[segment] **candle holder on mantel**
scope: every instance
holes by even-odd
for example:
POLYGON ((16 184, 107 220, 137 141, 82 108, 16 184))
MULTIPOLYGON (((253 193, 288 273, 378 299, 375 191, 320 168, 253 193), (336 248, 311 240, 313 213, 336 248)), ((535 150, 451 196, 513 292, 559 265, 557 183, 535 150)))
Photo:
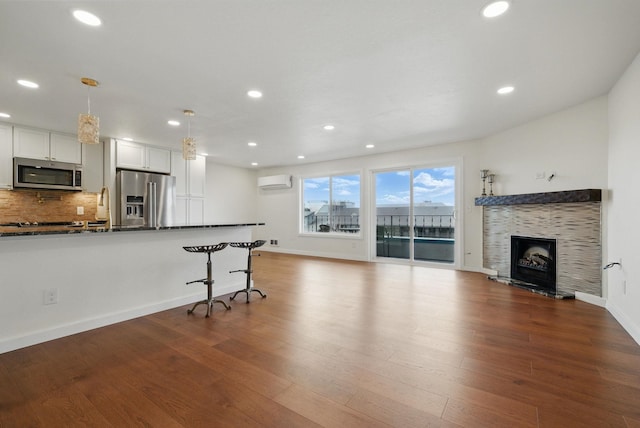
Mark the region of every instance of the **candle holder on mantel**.
POLYGON ((488 180, 490 188, 490 191, 489 196, 494 196, 492 186, 495 181, 495 174, 488 174, 488 180))
POLYGON ((486 197, 487 196, 486 191, 486 181, 489 174, 488 175, 489 171, 488 169, 485 169, 481 170, 481 177, 483 184, 482 192, 481 196, 484 197, 486 197))

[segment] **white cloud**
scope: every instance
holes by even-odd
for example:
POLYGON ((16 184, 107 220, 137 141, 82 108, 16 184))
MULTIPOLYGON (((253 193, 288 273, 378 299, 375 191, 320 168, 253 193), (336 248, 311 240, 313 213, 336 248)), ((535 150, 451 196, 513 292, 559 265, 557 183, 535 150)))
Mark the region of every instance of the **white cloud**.
POLYGON ((439 179, 434 178, 430 173, 422 172, 414 178, 414 193, 421 197, 434 198, 454 193, 455 187, 455 180, 447 178, 439 179))
POLYGON ((405 193, 406 194, 385 194, 375 202, 379 205, 394 204, 409 204, 410 200, 409 199, 409 195, 405 193))

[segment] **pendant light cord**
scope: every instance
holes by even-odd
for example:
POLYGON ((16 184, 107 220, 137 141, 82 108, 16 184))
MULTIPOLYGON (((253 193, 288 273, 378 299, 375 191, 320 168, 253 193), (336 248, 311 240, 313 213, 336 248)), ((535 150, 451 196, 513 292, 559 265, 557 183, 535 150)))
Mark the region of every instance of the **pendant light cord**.
POLYGON ((88 114, 91 115, 90 104, 90 85, 87 85, 88 99, 88 114))

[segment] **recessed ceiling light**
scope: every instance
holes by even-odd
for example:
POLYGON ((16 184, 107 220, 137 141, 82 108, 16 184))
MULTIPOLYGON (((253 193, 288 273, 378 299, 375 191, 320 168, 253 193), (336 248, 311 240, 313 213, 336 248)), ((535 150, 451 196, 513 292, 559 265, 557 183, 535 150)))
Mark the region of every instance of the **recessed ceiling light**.
POLYGON ((17 83, 25 87, 34 89, 39 87, 39 85, 37 83, 30 81, 22 79, 18 79, 20 80, 17 80, 17 83))
POLYGON ((180 122, 176 120, 168 120, 169 121, 167 123, 171 126, 179 126, 180 124, 180 122))
POLYGON ((298 155, 297 158, 299 159, 303 159, 306 157, 303 155, 298 155))
POLYGON ((516 89, 512 86, 506 86, 499 88, 497 91, 498 94, 503 95, 509 94, 513 92, 516 89))
POLYGON ((3 118, 9 118, 11 117, 10 114, 2 112, 0 112, 0 117, 3 118))
POLYGON ((255 142, 251 142, 253 141, 247 143, 247 145, 251 147, 253 147, 257 146, 257 143, 255 142))
POLYGON ((335 126, 331 124, 326 124, 328 125, 324 125, 323 128, 324 130, 328 130, 328 131, 336 129, 335 128, 335 126))
POLYGON ((370 149, 375 147, 375 145, 371 144, 367 144, 365 147, 365 148, 370 149))
POLYGON ((254 166, 258 166, 258 163, 256 162, 252 162, 251 165, 254 166))
POLYGON ((505 13, 508 9, 510 5, 508 1, 503 0, 501 1, 496 1, 489 4, 482 9, 482 13, 484 17, 488 18, 492 18, 497 17, 505 13))
POLYGON ((252 98, 261 98, 263 95, 261 91, 257 90, 249 90, 247 93, 248 96, 252 98))
POLYGON ((74 18, 83 23, 90 26, 101 26, 101 20, 95 15, 89 12, 82 10, 74 10, 73 13, 74 18))

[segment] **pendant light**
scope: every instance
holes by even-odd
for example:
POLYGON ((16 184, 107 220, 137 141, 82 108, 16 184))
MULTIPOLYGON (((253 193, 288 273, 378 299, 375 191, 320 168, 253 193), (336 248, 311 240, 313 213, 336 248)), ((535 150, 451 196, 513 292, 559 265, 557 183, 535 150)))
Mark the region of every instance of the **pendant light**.
POLYGON ((99 119, 96 115, 91 115, 89 91, 91 87, 97 87, 99 83, 95 80, 90 78, 82 77, 81 82, 87 86, 88 90, 87 100, 88 99, 88 114, 79 114, 78 123, 78 142, 86 144, 99 144, 99 119))
POLYGON ((196 115, 193 110, 184 110, 184 114, 187 118, 188 128, 188 136, 183 139, 182 145, 183 151, 183 160, 196 160, 196 143, 195 139, 190 136, 190 118, 196 115))

